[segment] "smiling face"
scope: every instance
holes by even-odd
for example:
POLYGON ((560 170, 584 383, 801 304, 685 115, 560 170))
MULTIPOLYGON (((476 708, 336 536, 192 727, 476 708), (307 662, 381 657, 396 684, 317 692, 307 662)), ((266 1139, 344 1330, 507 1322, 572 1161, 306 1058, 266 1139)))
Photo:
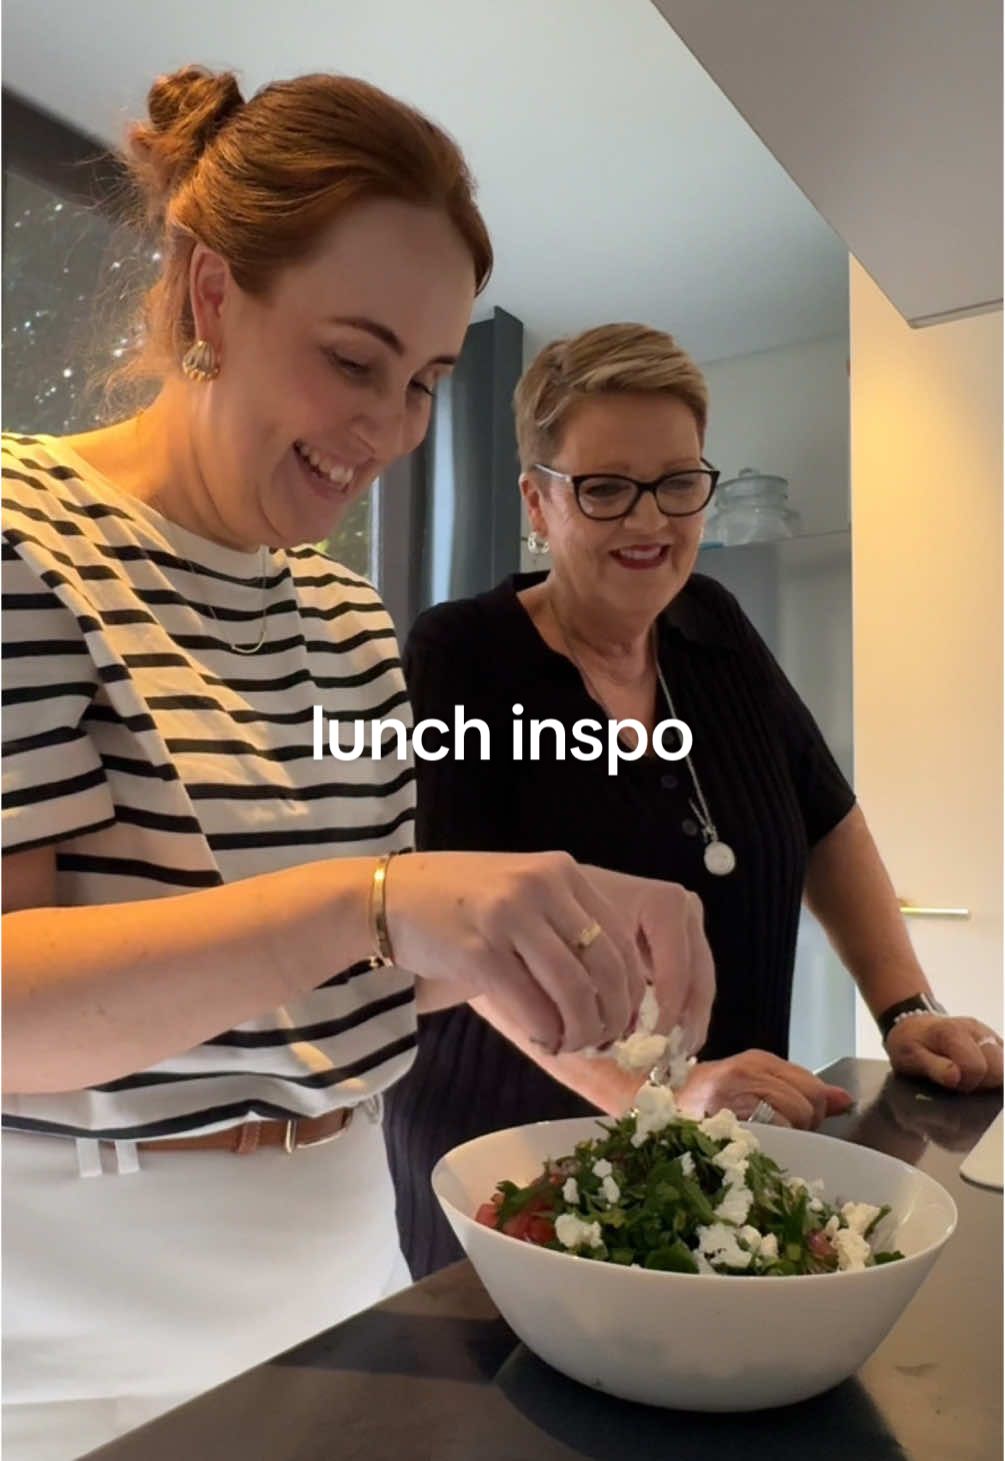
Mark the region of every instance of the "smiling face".
MULTIPOLYGON (((650 494, 643 494, 630 515, 615 521, 592 521, 579 509, 572 486, 531 470, 520 479, 532 527, 549 540, 554 572, 570 595, 613 623, 623 622, 626 629, 652 621, 683 587, 695 566, 705 511, 686 517, 665 517, 650 494)), ((610 393, 595 394, 574 405, 562 419, 559 447, 546 465, 569 475, 612 473, 648 482, 674 471, 700 467, 702 443, 694 413, 683 401, 666 393, 610 393)))
POLYGON ((194 445, 201 479, 222 534, 237 546, 292 546, 329 537, 350 507, 391 462, 413 450, 426 435, 434 390, 461 350, 476 293, 471 252, 445 214, 433 209, 380 199, 356 205, 337 220, 308 259, 281 272, 264 299, 240 290, 220 257, 197 248, 192 267, 193 309, 199 334, 214 343, 221 361, 220 375, 209 384, 191 386, 194 445))

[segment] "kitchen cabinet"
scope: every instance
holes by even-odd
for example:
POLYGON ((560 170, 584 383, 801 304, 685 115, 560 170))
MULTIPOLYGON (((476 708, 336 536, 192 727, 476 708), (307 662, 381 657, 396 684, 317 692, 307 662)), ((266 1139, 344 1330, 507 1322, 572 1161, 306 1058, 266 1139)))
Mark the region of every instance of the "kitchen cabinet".
POLYGON ((1002 7, 999 0, 792 0, 654 0, 669 24, 908 322, 916 326, 1001 306, 1002 293, 1002 7))

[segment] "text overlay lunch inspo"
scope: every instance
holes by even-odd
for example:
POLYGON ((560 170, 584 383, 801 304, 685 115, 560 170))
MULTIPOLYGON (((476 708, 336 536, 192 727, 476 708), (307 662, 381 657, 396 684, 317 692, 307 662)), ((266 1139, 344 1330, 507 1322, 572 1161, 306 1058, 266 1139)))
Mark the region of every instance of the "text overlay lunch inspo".
MULTIPOLYGON (((654 726, 651 737, 642 722, 632 719, 602 721, 586 718, 575 721, 570 734, 562 722, 555 719, 523 719, 523 706, 517 702, 512 708, 513 718, 507 756, 517 761, 564 760, 569 756, 584 763, 606 757, 608 774, 617 775, 619 762, 639 760, 651 748, 660 759, 671 762, 685 759, 692 749, 693 737, 686 723, 678 719, 664 719, 654 726), (623 739, 625 731, 633 734, 630 742, 623 739)), ((464 706, 455 706, 453 727, 436 717, 418 721, 412 728, 395 719, 349 720, 327 719, 322 706, 313 706, 313 758, 320 761, 326 752, 341 761, 354 761, 366 756, 374 760, 392 757, 405 761, 410 754, 424 761, 442 760, 452 753, 456 760, 472 759, 491 760, 493 752, 491 731, 485 720, 465 718, 464 706)))

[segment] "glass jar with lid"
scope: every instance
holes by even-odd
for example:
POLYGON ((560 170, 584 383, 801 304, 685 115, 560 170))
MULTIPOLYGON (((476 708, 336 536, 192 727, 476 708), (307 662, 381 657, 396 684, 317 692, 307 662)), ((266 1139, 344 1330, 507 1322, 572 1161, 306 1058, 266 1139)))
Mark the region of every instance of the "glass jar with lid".
POLYGON ((785 478, 745 467, 736 478, 720 483, 715 496, 715 511, 708 528, 715 541, 725 546, 774 541, 793 537, 798 530, 799 514, 788 505, 788 483, 785 478))

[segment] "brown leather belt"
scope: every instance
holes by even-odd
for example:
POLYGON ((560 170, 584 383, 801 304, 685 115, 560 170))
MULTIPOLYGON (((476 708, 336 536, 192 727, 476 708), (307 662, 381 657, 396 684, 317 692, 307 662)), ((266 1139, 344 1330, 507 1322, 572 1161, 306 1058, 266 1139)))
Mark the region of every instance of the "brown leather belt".
POLYGON ((138 1150, 152 1152, 193 1151, 224 1151, 245 1156, 262 1148, 281 1148, 290 1153, 302 1148, 314 1147, 334 1140, 348 1128, 353 1118, 354 1108, 346 1106, 316 1118, 300 1118, 283 1121, 250 1122, 201 1136, 158 1139, 138 1142, 138 1150))

